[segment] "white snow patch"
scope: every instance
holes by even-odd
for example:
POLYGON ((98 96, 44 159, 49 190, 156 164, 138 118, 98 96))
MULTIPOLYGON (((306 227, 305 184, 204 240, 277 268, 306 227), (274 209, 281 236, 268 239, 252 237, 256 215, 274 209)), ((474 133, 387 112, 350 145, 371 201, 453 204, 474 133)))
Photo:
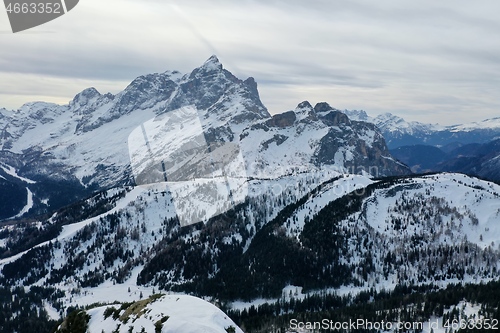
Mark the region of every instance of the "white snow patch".
MULTIPOLYGON (((8 165, 2 164, 0 164, 0 168, 1 168, 8 174, 25 182, 29 184, 35 184, 36 182, 32 180, 19 176, 16 171, 14 167, 8 165)), ((2 178, 6 179, 3 177, 2 177, 2 178)))
MULTIPOLYGON (((195 297, 183 295, 165 295, 155 300, 152 300, 144 309, 144 313, 137 315, 130 315, 126 324, 111 317, 104 319, 104 313, 108 306, 98 307, 88 311, 91 317, 89 323, 88 332, 93 333, 110 332, 114 330, 119 326, 119 333, 127 333, 131 326, 134 332, 139 332, 143 327, 146 332, 155 332, 155 323, 164 319, 161 332, 166 333, 227 333, 226 329, 232 326, 235 328, 235 332, 243 333, 231 319, 219 309, 215 306, 201 299, 195 297)), ((122 310, 121 315, 126 311, 122 310)))
POLYGON ((29 211, 33 206, 33 194, 29 188, 26 188, 27 192, 27 203, 19 213, 13 217, 11 218, 16 218, 20 217, 29 211))

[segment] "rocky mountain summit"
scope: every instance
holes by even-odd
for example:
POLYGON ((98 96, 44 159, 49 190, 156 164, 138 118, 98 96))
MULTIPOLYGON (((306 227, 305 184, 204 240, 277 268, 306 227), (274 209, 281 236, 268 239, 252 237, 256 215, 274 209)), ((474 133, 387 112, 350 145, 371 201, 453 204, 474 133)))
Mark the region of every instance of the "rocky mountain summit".
POLYGON ((54 196, 46 187, 69 186, 82 197, 96 190, 159 180, 189 179, 195 177, 213 177, 220 166, 213 163, 230 150, 225 173, 245 176, 279 176, 303 170, 330 168, 339 172, 366 173, 376 176, 409 174, 409 169, 392 158, 378 129, 369 123, 352 120, 323 102, 313 107, 307 102, 300 103, 295 110, 271 116, 260 100, 256 82, 252 77, 241 81, 223 67, 216 56, 212 56, 201 66, 187 74, 171 71, 141 76, 132 81, 123 91, 115 95, 99 93, 95 88, 89 88, 79 93, 66 106, 40 102, 27 103, 16 111, 1 110, 0 162, 4 171, 12 167, 19 176, 36 181, 38 185, 33 187, 33 205, 39 213, 55 202, 70 203, 54 196))

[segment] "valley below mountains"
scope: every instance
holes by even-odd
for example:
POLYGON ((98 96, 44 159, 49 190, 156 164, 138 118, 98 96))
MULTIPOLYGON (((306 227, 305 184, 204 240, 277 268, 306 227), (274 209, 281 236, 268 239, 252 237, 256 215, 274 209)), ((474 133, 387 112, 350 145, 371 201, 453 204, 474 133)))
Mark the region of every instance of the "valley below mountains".
MULTIPOLYGON (((0 332, 61 332, 331 332, 331 326, 311 327, 326 318, 338 322, 363 318, 373 321, 427 323, 428 328, 412 327, 411 332, 431 332, 431 322, 439 322, 434 332, 459 332, 456 322, 497 323, 500 318, 500 187, 498 179, 496 140, 500 131, 493 120, 468 126, 443 127, 406 122, 401 118, 385 114, 372 119, 363 111, 338 110, 326 103, 300 102, 293 110, 271 115, 261 101, 254 78, 238 79, 213 56, 187 75, 174 71, 141 76, 116 95, 99 93, 95 88, 85 89, 65 106, 41 102, 28 103, 16 111, 0 110, 0 299, 0 332)), ((339 331, 367 332, 392 331, 364 327, 339 331)), ((460 332, 477 331, 479 326, 468 326, 460 332)))

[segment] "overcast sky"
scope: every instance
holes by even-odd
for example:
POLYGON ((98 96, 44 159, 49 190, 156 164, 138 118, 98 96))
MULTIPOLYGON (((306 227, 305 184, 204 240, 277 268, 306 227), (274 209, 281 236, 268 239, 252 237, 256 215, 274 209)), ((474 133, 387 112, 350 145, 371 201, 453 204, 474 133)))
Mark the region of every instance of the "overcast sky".
POLYGON ((26 102, 40 100, 65 104, 84 88, 94 86, 102 93, 122 91, 135 77, 144 74, 176 69, 182 72, 188 72, 199 66, 213 54, 217 55, 226 69, 242 79, 252 75, 258 83, 261 99, 272 114, 292 109, 304 99, 314 103, 325 101, 334 107, 342 109, 362 109, 373 115, 389 111, 410 120, 446 124, 469 122, 500 116, 500 19, 500 1, 425 0, 417 1, 387 0, 374 1, 296 0, 205 0, 80 0, 79 4, 69 13, 44 25, 12 35, 5 10, 0 10, 0 107, 16 109, 26 102))

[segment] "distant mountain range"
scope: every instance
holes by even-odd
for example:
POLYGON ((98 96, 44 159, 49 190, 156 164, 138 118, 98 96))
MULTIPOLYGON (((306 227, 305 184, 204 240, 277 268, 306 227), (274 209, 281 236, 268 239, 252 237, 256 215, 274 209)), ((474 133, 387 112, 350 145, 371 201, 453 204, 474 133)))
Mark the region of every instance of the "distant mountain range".
POLYGON ((500 182, 500 151, 498 147, 500 138, 500 117, 463 125, 443 126, 436 124, 425 124, 417 122, 407 122, 402 118, 388 113, 372 118, 363 111, 355 111, 343 110, 352 119, 366 121, 374 124, 380 129, 393 156, 410 167, 412 171, 417 173, 438 171, 443 172, 460 172, 500 182))
POLYGON ((500 138, 500 117, 485 120, 468 124, 446 126, 442 126, 438 124, 426 124, 414 121, 409 122, 398 116, 388 113, 382 114, 375 117, 371 117, 364 111, 357 111, 343 110, 351 119, 364 121, 373 123, 380 129, 384 137, 389 148, 394 149, 402 146, 419 145, 426 145, 440 147, 444 147, 450 145, 476 143, 486 143, 494 140, 500 138))
POLYGON ((418 145, 410 146, 404 146, 391 150, 391 154, 396 158, 411 167, 413 172, 429 172, 436 171, 459 172, 480 177, 486 179, 500 181, 500 140, 494 140, 490 142, 482 144, 478 143, 461 145, 451 150, 438 148, 433 146, 418 145))

